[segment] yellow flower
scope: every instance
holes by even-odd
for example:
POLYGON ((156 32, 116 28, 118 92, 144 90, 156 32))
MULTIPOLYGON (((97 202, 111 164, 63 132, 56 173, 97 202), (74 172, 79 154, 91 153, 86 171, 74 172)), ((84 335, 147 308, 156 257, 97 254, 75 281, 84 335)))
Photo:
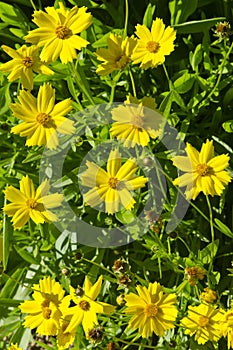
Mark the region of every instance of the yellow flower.
POLYGON ((153 99, 149 97, 145 97, 140 101, 134 98, 128 97, 124 105, 120 105, 112 110, 112 119, 117 121, 111 125, 110 133, 118 139, 124 141, 124 147, 133 147, 137 144, 143 146, 147 146, 150 141, 150 138, 154 138, 158 137, 161 133, 161 129, 160 127, 163 120, 163 116, 158 112, 151 108, 155 106, 155 103, 153 99))
POLYGON ((129 210, 133 208, 135 202, 129 190, 135 190, 145 186, 148 179, 143 176, 135 176, 135 174, 138 169, 135 159, 128 159, 121 167, 121 155, 118 150, 115 149, 110 152, 107 164, 107 171, 101 168, 93 162, 87 161, 86 164, 88 168, 81 176, 81 178, 83 185, 92 188, 84 195, 84 199, 87 204, 93 207, 105 201, 105 210, 108 214, 112 214, 120 210, 120 205, 129 210))
POLYGON ((185 328, 184 334, 195 335, 194 339, 200 344, 204 344, 208 341, 217 341, 221 337, 220 330, 220 322, 223 316, 222 310, 217 309, 216 307, 211 305, 203 303, 197 306, 189 306, 188 316, 183 318, 181 321, 181 326, 185 328))
POLYGON ((201 299, 202 299, 207 303, 208 303, 212 304, 216 302, 218 298, 218 296, 217 292, 209 288, 204 288, 204 291, 201 293, 200 298, 201 299))
POLYGON ((52 149, 58 147, 58 139, 57 132, 65 134, 72 134, 74 131, 73 122, 67 118, 63 117, 72 109, 72 103, 70 99, 66 99, 56 104, 55 103, 55 91, 50 84, 45 84, 40 87, 37 98, 36 98, 28 91, 21 90, 18 98, 19 102, 10 105, 10 107, 13 112, 14 116, 24 121, 11 129, 11 132, 27 137, 26 146, 32 146, 37 145, 39 146, 44 145, 52 149))
POLYGON ((135 32, 139 39, 132 55, 131 58, 134 64, 141 63, 139 68, 147 69, 150 67, 155 67, 161 64, 165 61, 165 56, 170 54, 174 49, 174 45, 173 43, 176 37, 176 33, 174 29, 169 26, 165 29, 165 26, 162 19, 156 18, 152 24, 151 31, 144 25, 137 25, 136 28, 136 32, 135 32))
POLYGON ((40 280, 38 284, 34 284, 33 287, 34 292, 33 292, 32 296, 34 300, 27 300, 21 303, 19 307, 22 313, 27 313, 31 315, 26 316, 23 325, 32 329, 37 328, 36 332, 41 335, 56 335, 59 328, 59 322, 62 315, 60 309, 66 305, 70 302, 70 296, 64 297, 65 293, 60 284, 48 276, 40 280))
POLYGON ((153 110, 156 110, 157 105, 154 98, 153 98, 149 96, 145 96, 141 99, 138 99, 130 94, 126 96, 126 101, 125 99, 124 103, 129 104, 136 104, 144 106, 153 110))
POLYGON ((63 199, 63 195, 55 193, 54 194, 46 195, 50 187, 49 180, 44 180, 35 192, 33 183, 31 179, 26 175, 20 182, 20 190, 15 188, 12 186, 7 187, 4 192, 6 199, 12 202, 12 203, 4 205, 3 212, 9 216, 13 216, 12 221, 15 228, 20 229, 28 222, 30 218, 37 224, 47 222, 59 221, 58 220, 57 216, 48 209, 51 209, 60 206, 63 199))
POLYGON ((10 348, 9 346, 8 350, 21 350, 23 349, 18 347, 18 343, 15 344, 11 343, 10 348))
POLYGON ((114 71, 124 69, 131 60, 131 56, 134 48, 137 42, 137 40, 133 36, 124 38, 118 35, 111 33, 107 41, 108 49, 104 48, 101 48, 96 51, 97 59, 104 62, 95 70, 98 74, 103 76, 109 74, 114 71))
POLYGON ((73 344, 75 337, 76 333, 76 329, 74 329, 70 332, 67 332, 67 329, 70 323, 72 316, 73 315, 69 315, 65 316, 62 316, 60 320, 60 328, 58 329, 57 338, 57 342, 58 350, 68 349, 69 345, 73 344))
POLYGON ((87 8, 85 7, 78 8, 78 6, 74 6, 71 10, 65 8, 62 2, 59 2, 59 6, 58 10, 53 7, 46 7, 45 9, 47 13, 41 11, 35 11, 33 21, 39 28, 32 31, 25 37, 26 41, 37 45, 43 48, 40 56, 42 60, 46 62, 51 61, 56 61, 59 56, 62 63, 72 62, 77 56, 76 49, 80 50, 84 47, 86 47, 89 42, 77 35, 86 29, 90 26, 92 17, 90 13, 86 13, 87 8))
POLYGON ((207 139, 206 143, 202 145, 201 151, 199 152, 187 142, 186 152, 188 156, 175 156, 172 160, 175 166, 186 173, 177 178, 173 181, 174 185, 177 185, 181 187, 187 186, 185 193, 187 199, 195 199, 201 191, 206 195, 221 195, 225 185, 232 180, 228 172, 223 170, 228 166, 230 157, 225 154, 214 157, 214 150, 213 141, 207 139))
POLYGON ((34 45, 30 47, 23 45, 20 49, 15 50, 5 45, 2 45, 2 49, 13 59, 6 63, 4 63, 0 66, 0 70, 4 72, 11 72, 8 77, 8 80, 11 82, 16 80, 20 77, 22 82, 22 86, 27 89, 32 90, 33 88, 33 72, 49 75, 54 74, 52 70, 45 65, 45 63, 40 60, 38 53, 39 47, 34 45))
POLYGON ((228 349, 233 348, 233 309, 231 309, 226 311, 225 311, 222 319, 220 324, 221 328, 221 334, 225 337, 227 337, 228 349))
MULTIPOLYGON (((76 290, 70 285, 70 294, 72 299, 76 305, 76 306, 70 308, 67 312, 68 315, 72 315, 71 321, 66 329, 66 332, 73 332, 81 322, 87 338, 89 330, 93 329, 94 325, 98 325, 97 317, 97 313, 109 314, 115 310, 115 307, 109 304, 103 302, 95 301, 95 300, 100 292, 101 287, 102 283, 102 277, 101 275, 93 286, 86 275, 84 283, 84 290, 83 288, 84 294, 81 296, 77 296, 81 293, 76 294, 76 290)), ((80 288, 78 290, 80 293, 80 288)))
POLYGON ((166 330, 171 329, 175 327, 174 323, 176 319, 178 311, 174 304, 177 298, 175 294, 168 294, 163 292, 163 287, 159 283, 155 282, 153 283, 149 283, 149 287, 141 286, 136 287, 138 294, 130 293, 124 297, 127 307, 125 311, 128 314, 132 314, 133 316, 129 322, 129 328, 137 329, 138 327, 138 331, 142 336, 143 338, 147 338, 152 335, 153 331, 157 336, 163 336, 166 330))

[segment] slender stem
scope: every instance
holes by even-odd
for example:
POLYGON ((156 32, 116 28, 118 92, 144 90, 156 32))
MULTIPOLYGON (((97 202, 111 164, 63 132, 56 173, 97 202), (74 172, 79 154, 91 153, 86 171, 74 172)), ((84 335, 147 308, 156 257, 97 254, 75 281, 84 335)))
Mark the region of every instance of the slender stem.
POLYGON ((114 340, 125 344, 128 344, 128 346, 131 345, 137 346, 139 347, 140 346, 144 348, 151 349, 155 349, 155 346, 151 346, 146 344, 142 344, 133 342, 134 341, 129 342, 120 338, 114 337, 114 340))
POLYGON ((111 104, 114 100, 115 91, 116 85, 115 84, 111 86, 111 92, 109 101, 111 104))
POLYGON ((218 86, 222 77, 223 72, 226 61, 228 58, 233 48, 233 41, 231 45, 232 46, 230 46, 228 51, 225 56, 219 68, 220 73, 219 74, 218 78, 214 87, 209 94, 204 100, 202 100, 199 106, 201 107, 204 103, 206 100, 210 99, 210 98, 214 93, 218 86))
POLYGON ((33 1, 34 0, 30 0, 30 2, 34 10, 37 11, 37 9, 33 1))
POLYGON ((95 103, 92 96, 91 97, 91 93, 87 86, 86 87, 87 83, 86 78, 84 74, 81 77, 80 65, 79 67, 78 59, 75 66, 74 66, 73 62, 69 65, 71 72, 72 72, 75 79, 75 81, 80 89, 86 97, 88 101, 89 101, 91 105, 95 105, 95 103))
POLYGON ((123 349, 123 350, 127 349, 130 345, 134 345, 135 344, 134 341, 138 339, 139 335, 137 334, 131 342, 127 342, 127 345, 121 349, 123 349))
POLYGON ((99 267, 101 269, 106 271, 115 277, 116 277, 114 273, 110 270, 104 266, 99 264, 100 263, 97 263, 94 261, 87 259, 83 257, 82 256, 82 260, 83 260, 92 264, 99 267))
POLYGON ((177 237, 184 245, 189 253, 190 255, 191 251, 188 245, 185 241, 186 240, 183 240, 178 234, 178 237, 177 237))
POLYGON ((169 77, 165 64, 163 62, 162 66, 163 65, 164 72, 168 82, 170 90, 171 88, 172 90, 173 85, 169 77))
POLYGON ((128 19, 129 17, 129 11, 128 0, 125 0, 125 19, 124 32, 123 37, 125 38, 127 35, 128 19))
POLYGON ((133 75, 130 69, 129 68, 129 73, 131 81, 132 88, 134 97, 138 98, 137 97, 137 96, 135 84, 133 75))
POLYGON ((210 222, 211 236, 212 244, 214 241, 214 231, 213 220, 213 216, 212 209, 208 195, 206 195, 206 198, 209 211, 210 222))

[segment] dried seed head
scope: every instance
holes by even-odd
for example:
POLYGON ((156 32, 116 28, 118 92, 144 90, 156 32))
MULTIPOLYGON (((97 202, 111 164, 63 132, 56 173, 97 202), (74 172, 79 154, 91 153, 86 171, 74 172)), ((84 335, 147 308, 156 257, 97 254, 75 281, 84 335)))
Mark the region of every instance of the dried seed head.
POLYGON ((99 326, 95 327, 91 330, 88 333, 88 337, 92 342, 97 343, 101 342, 103 338, 104 332, 104 328, 99 326))
POLYGON ((204 278, 205 274, 205 270, 199 267, 198 267, 192 266, 194 267, 186 267, 185 270, 185 274, 187 275, 188 281, 191 284, 189 285, 195 286, 198 280, 202 280, 204 278))
POLYGON ((127 271, 129 267, 128 263, 123 259, 119 259, 115 260, 113 265, 113 269, 115 273, 123 273, 127 271))
POLYGON ((128 286, 132 281, 129 276, 125 274, 125 275, 120 276, 118 279, 119 284, 124 286, 128 286))
POLYGON ((79 286, 78 286, 75 291, 76 296, 81 297, 84 295, 84 290, 79 286))
POLYGON ((216 27, 214 31, 215 35, 222 39, 227 38, 232 34, 231 27, 229 23, 230 22, 223 21, 225 22, 220 22, 216 24, 216 27))
POLYGON ((61 271, 62 275, 68 276, 70 272, 67 268, 63 268, 61 271))

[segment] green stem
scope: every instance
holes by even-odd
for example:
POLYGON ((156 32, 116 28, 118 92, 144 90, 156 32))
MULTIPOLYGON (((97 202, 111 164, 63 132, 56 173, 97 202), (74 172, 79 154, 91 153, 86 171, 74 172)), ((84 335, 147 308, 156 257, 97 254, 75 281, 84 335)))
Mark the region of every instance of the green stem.
POLYGON ((173 85, 169 77, 165 64, 163 62, 162 66, 163 65, 164 72, 168 82, 170 90, 174 89, 173 88, 173 85))
POLYGON ((135 84, 133 75, 129 67, 129 73, 131 81, 132 88, 133 92, 133 96, 136 98, 137 98, 137 96, 135 84))
POLYGON ((129 15, 129 11, 128 0, 125 0, 125 19, 124 32, 123 37, 126 38, 127 34, 128 21, 129 15))
POLYGON ((214 87, 206 98, 203 100, 202 101, 199 106, 200 107, 204 104, 206 100, 209 100, 214 93, 218 86, 222 77, 223 72, 225 64, 226 64, 226 60, 227 60, 233 48, 233 41, 231 45, 232 46, 230 46, 228 51, 225 56, 219 68, 220 73, 219 74, 218 78, 214 87))
POLYGON ((83 260, 96 266, 103 270, 107 271, 109 273, 115 277, 116 277, 114 273, 110 270, 104 266, 99 264, 100 263, 97 263, 94 261, 87 259, 83 257, 82 256, 82 260, 83 260))
MULTIPOLYGON (((212 209, 211 204, 208 195, 206 195, 206 199, 209 211, 210 222, 211 238, 212 243, 214 243, 214 234, 213 217, 212 209)), ((210 277, 213 264, 214 256, 214 247, 212 247, 211 252, 211 260, 209 264, 208 271, 208 285, 211 289, 212 287, 212 285, 210 277)))
POLYGON ((130 345, 135 345, 134 341, 138 339, 139 335, 137 334, 131 342, 127 342, 127 345, 121 349, 123 350, 127 349, 130 345))
POLYGON ((123 340, 120 338, 114 337, 114 341, 123 343, 125 344, 132 345, 145 348, 150 349, 155 349, 155 346, 152 346, 144 344, 137 343, 133 342, 134 341, 129 342, 125 340, 123 340))
POLYGON ((214 231, 213 220, 213 216, 212 209, 208 195, 206 195, 207 205, 208 205, 209 213, 210 221, 209 219, 210 224, 211 236, 212 244, 214 241, 214 231))
POLYGON ((37 9, 33 1, 34 0, 30 0, 30 2, 35 12, 36 10, 37 12, 37 9))
POLYGON ((75 67, 73 63, 73 61, 69 66, 71 71, 75 79, 75 81, 78 86, 83 93, 84 94, 91 105, 95 105, 95 103, 90 91, 88 85, 86 78, 84 74, 82 74, 80 66, 78 61, 77 59, 75 67))
POLYGON ((191 251, 187 243, 178 235, 178 237, 177 237, 184 245, 189 253, 190 255, 191 253, 191 251))

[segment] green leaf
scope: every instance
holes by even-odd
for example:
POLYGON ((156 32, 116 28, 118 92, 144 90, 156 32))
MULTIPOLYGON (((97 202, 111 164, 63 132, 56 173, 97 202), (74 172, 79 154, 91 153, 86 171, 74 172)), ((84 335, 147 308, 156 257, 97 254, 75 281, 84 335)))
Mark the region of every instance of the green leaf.
POLYGON ((6 84, 4 87, 0 88, 0 116, 4 115, 8 110, 9 109, 9 105, 11 101, 10 92, 9 90, 10 84, 6 84))
POLYGON ((194 53, 190 52, 190 57, 189 55, 190 63, 191 65, 193 70, 197 73, 198 73, 198 65, 201 63, 202 59, 202 45, 200 44, 198 44, 195 49, 194 53))
POLYGON ((154 13, 156 6, 151 4, 152 3, 149 3, 146 9, 143 19, 143 24, 149 28, 151 27, 154 13))
POLYGON ((38 264, 40 263, 24 248, 20 248, 15 245, 14 247, 17 252, 21 257, 24 260, 30 263, 31 264, 39 265, 38 264))
POLYGON ((216 217, 214 220, 216 224, 218 227, 219 231, 226 235, 227 236, 231 238, 233 238, 233 232, 223 223, 218 219, 216 217))
POLYGON ((13 298, 13 297, 15 293, 15 289, 18 288, 19 284, 21 283, 26 270, 25 267, 22 267, 18 266, 16 270, 9 277, 3 287, 0 296, 0 298, 13 298))
POLYGON ((197 7, 198 1, 199 0, 192 0, 194 1, 186 0, 173 0, 169 2, 169 8, 171 15, 171 23, 172 25, 185 22, 188 17, 193 13, 194 13, 197 7))
POLYGON ((214 240, 216 241, 212 242, 205 247, 205 248, 200 251, 199 252, 199 259, 202 263, 203 264, 209 264, 211 262, 212 258, 212 257, 216 256, 216 255, 218 248, 219 244, 219 240, 214 240))
POLYGON ((135 218, 134 214, 130 211, 126 210, 122 210, 122 211, 116 213, 115 215, 118 221, 121 222, 121 223, 126 225, 132 223, 135 219, 135 218))
POLYGON ((182 94, 188 92, 192 87, 195 81, 196 77, 196 75, 194 74, 192 74, 187 71, 185 73, 176 80, 175 79, 174 86, 175 88, 178 93, 182 94))
POLYGON ((189 34, 202 32, 206 32, 218 22, 220 22, 226 20, 226 18, 224 17, 219 17, 215 18, 202 20, 192 21, 174 25, 174 27, 180 35, 181 34, 189 34))
POLYGON ((12 307, 17 307, 22 301, 23 303, 23 300, 19 300, 8 298, 0 298, 0 304, 1 306, 12 307))
POLYGON ((223 123, 223 125, 222 125, 225 131, 229 133, 232 133, 233 131, 233 120, 229 120, 229 121, 223 123))
POLYGON ((20 28, 25 28, 27 31, 27 22, 28 20, 23 11, 18 8, 17 6, 13 6, 5 3, 6 2, 0 2, 0 16, 2 21, 8 23, 8 24, 16 26, 20 28))
POLYGON ((3 269, 6 270, 8 262, 10 250, 10 241, 13 234, 13 227, 6 215, 4 215, 3 220, 3 258, 2 263, 3 261, 3 269))

